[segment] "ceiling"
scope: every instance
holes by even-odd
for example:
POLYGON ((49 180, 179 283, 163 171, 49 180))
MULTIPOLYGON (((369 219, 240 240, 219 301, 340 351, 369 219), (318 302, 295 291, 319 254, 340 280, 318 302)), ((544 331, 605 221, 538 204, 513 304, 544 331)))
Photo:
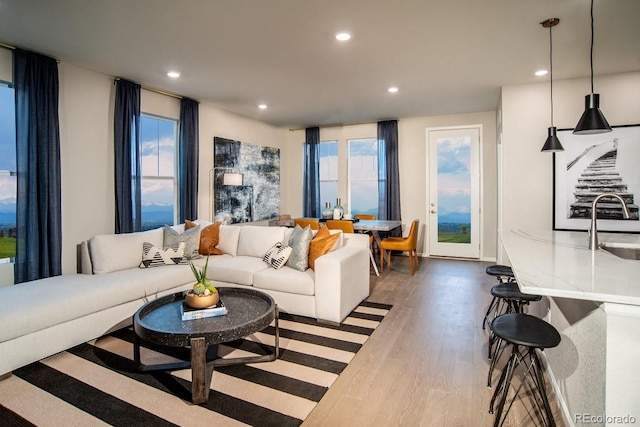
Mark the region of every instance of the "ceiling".
MULTIPOLYGON (((549 31, 538 24, 547 18, 558 17, 561 23, 553 29, 554 80, 589 76, 590 1, 581 0, 180 0, 0 0, 0 42, 53 56, 60 61, 214 104, 218 108, 278 126, 301 127, 429 115, 452 114, 496 110, 500 86, 548 80, 548 76, 535 78, 534 71, 549 65, 549 31), (349 42, 338 42, 333 35, 344 29, 354 34, 349 42), (165 76, 168 70, 179 70, 182 76, 174 81, 165 76), (388 86, 398 86, 398 93, 387 93, 388 86), (259 111, 257 104, 266 103, 270 108, 259 111)), ((599 75, 640 70, 640 0, 595 0, 594 73, 599 75)))

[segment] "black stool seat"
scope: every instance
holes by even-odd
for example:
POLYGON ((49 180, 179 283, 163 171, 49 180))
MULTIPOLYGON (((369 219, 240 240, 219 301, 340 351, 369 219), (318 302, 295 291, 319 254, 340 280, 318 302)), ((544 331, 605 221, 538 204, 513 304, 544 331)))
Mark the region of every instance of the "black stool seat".
POLYGON ((499 398, 494 420, 494 427, 500 427, 506 419, 509 411, 516 399, 521 389, 526 385, 525 390, 532 395, 537 411, 540 415, 545 426, 555 427, 555 423, 546 392, 542 365, 536 352, 558 346, 561 340, 561 336, 553 326, 541 319, 524 313, 507 313, 494 318, 490 324, 491 331, 512 349, 511 355, 501 375, 490 402, 489 412, 493 413, 495 401, 499 398), (507 398, 514 373, 519 365, 523 365, 522 370, 523 376, 522 381, 515 391, 510 404, 506 405, 507 398), (507 411, 503 413, 505 406, 507 411))
POLYGON ((495 297, 506 299, 524 301, 538 301, 542 298, 540 295, 526 294, 521 292, 518 287, 517 283, 504 283, 493 286, 491 290, 491 294, 495 297))
POLYGON ((510 343, 523 346, 539 348, 551 348, 559 345, 561 338, 557 330, 547 322, 531 315, 518 313, 509 313, 498 316, 491 322, 490 326, 493 332, 500 338, 510 343))
POLYGON ((486 269, 486 273, 493 276, 507 276, 514 277, 513 269, 509 266, 496 264, 497 265, 492 265, 487 267, 486 269))

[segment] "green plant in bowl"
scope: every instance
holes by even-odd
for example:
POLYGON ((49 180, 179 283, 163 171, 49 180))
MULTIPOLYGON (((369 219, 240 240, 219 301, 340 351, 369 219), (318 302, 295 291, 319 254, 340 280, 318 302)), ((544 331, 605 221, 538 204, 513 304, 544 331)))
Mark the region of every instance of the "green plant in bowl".
POLYGON ((189 306, 196 308, 201 308, 214 305, 218 302, 219 298, 218 290, 213 286, 211 280, 207 279, 207 275, 209 256, 208 256, 202 269, 198 269, 190 260, 189 264, 196 281, 191 290, 187 294, 185 300, 189 306))

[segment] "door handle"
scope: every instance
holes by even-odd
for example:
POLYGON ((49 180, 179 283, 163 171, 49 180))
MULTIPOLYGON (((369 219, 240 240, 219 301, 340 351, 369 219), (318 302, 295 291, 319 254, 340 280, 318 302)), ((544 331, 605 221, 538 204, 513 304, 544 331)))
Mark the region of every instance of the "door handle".
POLYGON ((430 210, 430 213, 435 214, 433 213, 437 213, 437 211, 435 210, 430 210))

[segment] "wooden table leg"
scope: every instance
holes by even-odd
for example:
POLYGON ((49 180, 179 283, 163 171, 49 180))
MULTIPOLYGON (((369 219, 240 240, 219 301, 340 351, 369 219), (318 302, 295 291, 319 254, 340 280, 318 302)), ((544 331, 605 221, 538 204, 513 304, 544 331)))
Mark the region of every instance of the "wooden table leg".
POLYGON ((213 364, 208 364, 206 359, 207 351, 207 345, 203 337, 199 337, 190 339, 191 349, 192 388, 192 402, 195 404, 199 404, 206 403, 208 400, 213 370, 213 364))

